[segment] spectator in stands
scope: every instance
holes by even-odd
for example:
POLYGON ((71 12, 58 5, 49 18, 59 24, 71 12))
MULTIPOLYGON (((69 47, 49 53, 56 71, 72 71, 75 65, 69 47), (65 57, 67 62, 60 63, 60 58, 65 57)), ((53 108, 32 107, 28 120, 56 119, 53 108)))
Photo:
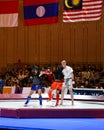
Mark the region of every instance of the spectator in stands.
POLYGON ((23 65, 20 59, 18 59, 17 63, 17 67, 18 69, 22 69, 23 65))
POLYGON ((88 80, 86 79, 84 83, 84 88, 91 88, 91 85, 90 85, 88 80))
MULTIPOLYGON (((86 78, 84 85, 85 88, 91 88, 91 85, 90 85, 88 80, 86 78)), ((87 90, 86 95, 90 95, 90 91, 88 91, 87 90)))
POLYGON ((22 93, 22 89, 21 88, 17 82, 14 83, 15 91, 16 94, 22 93))
POLYGON ((1 75, 0 76, 0 93, 2 94, 3 91, 4 81, 1 75))

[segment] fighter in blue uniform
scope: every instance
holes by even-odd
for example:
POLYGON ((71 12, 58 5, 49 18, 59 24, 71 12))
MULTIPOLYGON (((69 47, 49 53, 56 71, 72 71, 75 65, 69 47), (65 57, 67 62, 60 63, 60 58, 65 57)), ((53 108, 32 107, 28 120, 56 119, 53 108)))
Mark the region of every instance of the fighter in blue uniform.
POLYGON ((39 70, 37 66, 35 66, 32 71, 32 76, 31 77, 32 81, 32 85, 31 90, 28 96, 24 106, 26 107, 29 102, 31 98, 31 95, 36 91, 38 91, 39 99, 39 104, 42 105, 42 94, 41 96, 42 90, 42 82, 40 76, 39 70))

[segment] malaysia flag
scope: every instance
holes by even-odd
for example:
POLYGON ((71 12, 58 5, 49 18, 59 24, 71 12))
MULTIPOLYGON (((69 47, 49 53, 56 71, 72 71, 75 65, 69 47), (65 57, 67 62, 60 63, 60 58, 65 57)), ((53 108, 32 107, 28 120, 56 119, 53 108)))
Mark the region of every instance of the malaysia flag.
POLYGON ((4 0, 0 1, 0 27, 14 27, 18 26, 18 0, 4 0))
POLYGON ((24 0, 24 25, 27 26, 37 25, 42 24, 46 24, 57 23, 58 21, 58 0, 24 0))
POLYGON ((101 18, 102 10, 102 6, 103 0, 70 0, 72 1, 68 0, 64 0, 64 5, 63 18, 63 22, 75 22, 84 21, 88 21, 99 20, 101 18))

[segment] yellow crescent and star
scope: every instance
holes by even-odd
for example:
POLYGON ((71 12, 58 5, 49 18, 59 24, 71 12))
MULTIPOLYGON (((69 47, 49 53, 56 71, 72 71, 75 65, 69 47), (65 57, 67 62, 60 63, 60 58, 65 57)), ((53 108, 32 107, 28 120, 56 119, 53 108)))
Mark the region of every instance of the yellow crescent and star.
POLYGON ((72 3, 73 6, 72 6, 70 5, 69 5, 68 1, 70 0, 65 0, 65 5, 66 7, 72 9, 70 8, 74 8, 72 7, 74 6, 77 6, 80 2, 80 0, 72 0, 72 3))

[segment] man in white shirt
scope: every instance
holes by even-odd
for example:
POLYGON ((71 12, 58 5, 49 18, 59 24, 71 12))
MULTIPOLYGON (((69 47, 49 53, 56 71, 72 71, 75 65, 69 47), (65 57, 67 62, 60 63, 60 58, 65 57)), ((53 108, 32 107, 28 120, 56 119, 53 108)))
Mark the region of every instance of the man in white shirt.
POLYGON ((61 93, 61 106, 63 103, 64 93, 66 88, 69 89, 70 95, 71 95, 72 105, 74 105, 74 101, 73 90, 73 86, 72 79, 74 78, 73 73, 73 69, 69 66, 66 65, 66 60, 62 60, 62 62, 61 63, 63 67, 63 72, 62 70, 64 77, 64 81, 61 93))

